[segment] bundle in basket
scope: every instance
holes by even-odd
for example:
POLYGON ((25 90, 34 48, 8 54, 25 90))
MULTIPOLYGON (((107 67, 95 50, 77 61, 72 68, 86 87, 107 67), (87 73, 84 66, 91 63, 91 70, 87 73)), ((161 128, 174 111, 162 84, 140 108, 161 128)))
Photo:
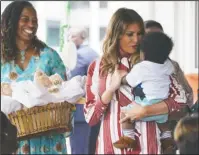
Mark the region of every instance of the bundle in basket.
POLYGON ((72 129, 72 113, 75 109, 75 105, 66 102, 63 102, 59 103, 50 103, 44 106, 38 106, 27 109, 23 109, 15 112, 10 113, 8 116, 11 122, 17 127, 18 133, 17 132, 18 139, 25 139, 42 135, 51 134, 54 132, 64 133, 65 132, 70 132, 72 129))

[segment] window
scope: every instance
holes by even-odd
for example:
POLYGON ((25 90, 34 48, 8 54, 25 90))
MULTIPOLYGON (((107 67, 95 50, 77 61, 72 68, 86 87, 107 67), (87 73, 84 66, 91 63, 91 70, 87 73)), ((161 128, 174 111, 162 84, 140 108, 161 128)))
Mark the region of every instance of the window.
POLYGON ((70 8, 73 9, 80 9, 89 8, 89 1, 69 1, 70 8))
POLYGON ((59 35, 60 37, 60 21, 52 21, 48 20, 47 23, 47 35, 46 39, 47 37, 46 41, 49 46, 59 46, 59 42, 60 38, 59 35))
POLYGON ((107 8, 108 4, 108 1, 99 1, 100 7, 101 8, 107 8))
POLYGON ((199 3, 197 0, 196 2, 196 6, 195 4, 196 8, 196 13, 195 17, 196 25, 196 31, 195 35, 196 33, 195 38, 196 36, 195 41, 196 41, 195 46, 196 46, 195 51, 195 68, 199 68, 199 62, 198 64, 199 58, 198 60, 199 52, 199 3))
POLYGON ((106 31, 106 27, 100 27, 100 41, 104 39, 106 31))

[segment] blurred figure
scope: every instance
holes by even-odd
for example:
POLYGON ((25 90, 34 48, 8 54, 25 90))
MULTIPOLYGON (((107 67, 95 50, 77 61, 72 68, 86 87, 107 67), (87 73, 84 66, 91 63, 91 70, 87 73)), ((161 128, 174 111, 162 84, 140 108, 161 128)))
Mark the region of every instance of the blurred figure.
MULTIPOLYGON (((100 124, 93 127, 90 127, 86 121, 83 112, 83 105, 81 104, 76 104, 76 111, 74 115, 74 134, 70 137, 71 149, 71 153, 74 154, 90 154, 95 153, 91 150, 95 150, 95 145, 97 137, 100 124)), ((85 28, 72 28, 69 30, 69 34, 68 38, 69 40, 74 42, 77 48, 77 58, 76 67, 72 70, 71 70, 69 74, 71 76, 68 78, 72 78, 78 75, 82 76, 87 75, 87 69, 91 62, 98 58, 98 54, 92 49, 88 46, 87 45, 83 45, 84 41, 87 39, 88 35, 85 28)))
POLYGON ((161 24, 156 21, 152 20, 148 20, 144 22, 145 27, 145 31, 146 33, 151 32, 163 32, 163 28, 161 24))
POLYGON ((5 114, 1 111, 1 154, 11 154, 17 151, 17 130, 15 126, 11 124, 11 123, 5 114))
POLYGON ((78 75, 87 75, 87 71, 88 67, 92 61, 94 61, 98 56, 98 54, 91 48, 87 45, 83 45, 84 41, 86 41, 86 40, 88 36, 86 29, 82 28, 72 28, 69 30, 69 34, 68 39, 74 42, 77 48, 77 61, 76 66, 73 70, 72 69, 70 73, 71 78, 78 75))
POLYGON ((174 133, 174 138, 177 144, 179 151, 180 154, 199 154, 199 146, 198 148, 199 138, 198 136, 199 132, 199 115, 196 113, 195 113, 190 116, 187 116, 183 118, 177 123, 174 133))

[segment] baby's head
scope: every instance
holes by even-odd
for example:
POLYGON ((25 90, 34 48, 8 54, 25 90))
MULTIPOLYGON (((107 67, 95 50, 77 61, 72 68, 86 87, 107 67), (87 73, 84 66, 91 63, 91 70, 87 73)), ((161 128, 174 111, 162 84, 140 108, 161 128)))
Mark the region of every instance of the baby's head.
POLYGON ((11 123, 5 114, 1 111, 1 154, 10 154, 17 151, 17 130, 15 126, 11 124, 11 123))
POLYGON ((162 32, 148 32, 143 38, 140 44, 141 55, 141 59, 144 60, 150 61, 156 63, 163 64, 168 58, 171 51, 173 47, 173 43, 172 39, 162 32))
POLYGON ((186 116, 179 121, 176 126, 174 132, 174 138, 177 144, 178 148, 180 152, 180 154, 198 154, 199 152, 198 144, 199 140, 198 133, 199 135, 199 117, 197 113, 194 113, 194 114, 186 116))

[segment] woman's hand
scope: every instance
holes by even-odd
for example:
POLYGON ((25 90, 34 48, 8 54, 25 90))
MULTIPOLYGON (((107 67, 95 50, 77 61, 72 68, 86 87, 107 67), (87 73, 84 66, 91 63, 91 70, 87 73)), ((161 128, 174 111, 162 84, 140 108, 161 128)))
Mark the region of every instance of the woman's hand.
POLYGON ((114 93, 120 86, 122 78, 127 74, 127 72, 122 70, 120 70, 118 69, 118 65, 116 65, 115 70, 111 78, 111 80, 109 88, 105 90, 105 91, 101 97, 102 103, 106 105, 110 103, 110 102, 113 97, 114 93))
POLYGON ((109 89, 110 90, 113 92, 114 92, 120 87, 122 78, 127 74, 127 72, 123 70, 119 70, 118 67, 120 66, 116 65, 115 68, 115 70, 111 78, 111 81, 109 89))
POLYGON ((128 110, 121 110, 121 112, 125 114, 125 117, 119 121, 121 122, 119 123, 122 123, 128 120, 128 119, 132 120, 130 121, 139 120, 145 117, 146 117, 146 112, 144 107, 136 103, 133 103, 133 108, 132 108, 128 110))

